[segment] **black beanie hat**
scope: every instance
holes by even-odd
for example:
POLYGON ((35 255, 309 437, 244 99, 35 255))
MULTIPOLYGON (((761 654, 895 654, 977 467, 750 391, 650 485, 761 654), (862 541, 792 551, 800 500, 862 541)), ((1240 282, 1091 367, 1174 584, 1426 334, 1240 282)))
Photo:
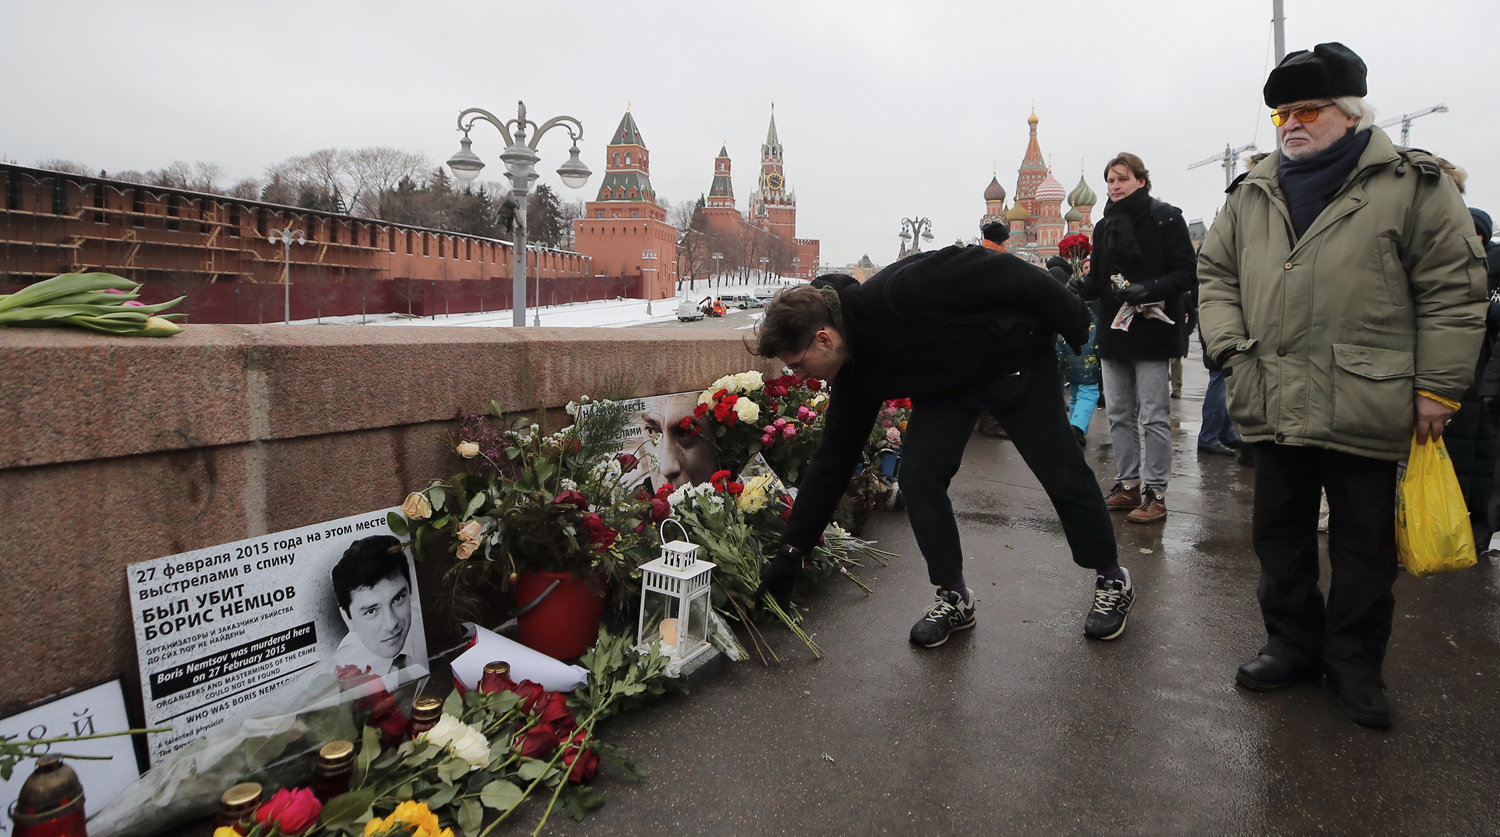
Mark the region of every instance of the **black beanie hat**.
POLYGON ((1073 266, 1069 260, 1060 256, 1052 256, 1046 260, 1045 265, 1048 269, 1057 268, 1065 271, 1068 276, 1073 275, 1073 266))
POLYGON ((991 222, 982 226, 981 231, 984 238, 990 241, 998 244, 1003 243, 1009 238, 1010 233, 1008 228, 1005 224, 998 222, 991 222))
POLYGON ((1312 51, 1303 50, 1288 54, 1270 74, 1262 91, 1267 107, 1275 108, 1293 102, 1312 99, 1346 96, 1362 97, 1367 95, 1367 67, 1360 57, 1347 47, 1337 42, 1317 44, 1312 51))

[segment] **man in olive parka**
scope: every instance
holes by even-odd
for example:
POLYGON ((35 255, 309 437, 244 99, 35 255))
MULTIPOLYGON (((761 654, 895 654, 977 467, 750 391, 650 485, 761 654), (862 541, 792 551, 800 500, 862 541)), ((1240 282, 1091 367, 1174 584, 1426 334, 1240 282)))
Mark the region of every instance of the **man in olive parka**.
POLYGON ((1278 129, 1279 148, 1236 182, 1199 255, 1200 317, 1208 353, 1226 368, 1230 413, 1255 451, 1256 480, 1252 539, 1263 570, 1257 592, 1269 638, 1256 657, 1239 668, 1236 681, 1249 689, 1267 691, 1326 678, 1345 713, 1366 726, 1391 725, 1381 670, 1394 608, 1396 462, 1407 454, 1413 441, 1436 439, 1471 380, 1483 333, 1487 301, 1484 251, 1456 187, 1431 154, 1393 146, 1366 103, 1366 68, 1360 57, 1341 44, 1329 43, 1288 55, 1270 74, 1263 93, 1278 129), (1320 489, 1329 496, 1331 585, 1326 603, 1319 589, 1317 525, 1320 489))

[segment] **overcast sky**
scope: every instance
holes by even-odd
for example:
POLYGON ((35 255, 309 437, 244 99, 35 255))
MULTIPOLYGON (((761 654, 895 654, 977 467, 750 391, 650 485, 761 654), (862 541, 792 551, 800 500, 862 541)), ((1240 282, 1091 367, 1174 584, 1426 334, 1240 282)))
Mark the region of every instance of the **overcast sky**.
MULTIPOLYGON (((676 202, 706 193, 721 142, 734 158, 735 193, 742 211, 752 190, 773 101, 789 180, 799 199, 798 235, 822 240, 823 260, 838 267, 867 254, 882 265, 895 259, 901 218, 930 216, 938 245, 974 236, 992 170, 1013 193, 1034 101, 1042 147, 1067 189, 1083 175, 1102 197, 1101 165, 1118 150, 1138 152, 1151 170, 1155 195, 1182 208, 1188 218, 1211 219, 1222 200, 1223 169, 1186 167, 1234 143, 1272 148, 1275 136, 1259 94, 1271 59, 1271 0, 1175 0, 1039 2, 645 2, 260 2, 248 4, 7 0, 0 8, 6 55, 0 94, 0 156, 25 164, 61 157, 108 170, 161 168, 175 160, 215 162, 235 178, 261 175, 268 164, 323 147, 399 146, 443 162, 457 149, 456 114, 473 106, 512 118, 520 98, 536 121, 567 113, 584 122, 583 156, 596 174, 581 193, 561 188, 554 169, 566 159, 567 135, 554 131, 541 141, 543 177, 571 199, 593 193, 604 170, 604 143, 630 104, 651 154, 651 177, 659 198, 676 202)), ((1285 0, 1288 51, 1335 39, 1357 51, 1370 67, 1369 98, 1382 119, 1443 102, 1452 110, 1415 121, 1410 141, 1469 169, 1469 204, 1500 211, 1500 162, 1495 151, 1495 34, 1500 31, 1500 5, 1490 0, 1285 0)), ((480 126, 473 148, 493 165, 483 176, 500 178, 500 135, 480 126)))

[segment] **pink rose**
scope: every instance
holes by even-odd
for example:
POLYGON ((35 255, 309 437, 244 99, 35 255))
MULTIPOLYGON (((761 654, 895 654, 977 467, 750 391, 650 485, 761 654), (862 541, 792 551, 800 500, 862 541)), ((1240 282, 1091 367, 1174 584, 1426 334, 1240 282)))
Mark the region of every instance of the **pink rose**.
POLYGON ((798 419, 806 423, 811 423, 816 419, 817 415, 814 411, 805 406, 803 406, 798 408, 798 419))
POLYGON ((269 800, 257 807, 254 817, 261 826, 275 824, 284 835, 299 835, 317 822, 322 810, 322 804, 308 788, 278 790, 269 800))
POLYGON ((784 418, 777 418, 774 423, 774 426, 779 429, 785 427, 788 421, 784 418))
POLYGON ((886 435, 887 441, 891 444, 899 444, 901 440, 900 431, 893 427, 892 427, 887 430, 886 435))
POLYGON ((785 438, 789 439, 795 436, 797 431, 795 425, 789 424, 782 428, 782 434, 785 438))
POLYGON ((761 440, 763 446, 770 447, 774 443, 776 436, 774 432, 762 435, 761 440))

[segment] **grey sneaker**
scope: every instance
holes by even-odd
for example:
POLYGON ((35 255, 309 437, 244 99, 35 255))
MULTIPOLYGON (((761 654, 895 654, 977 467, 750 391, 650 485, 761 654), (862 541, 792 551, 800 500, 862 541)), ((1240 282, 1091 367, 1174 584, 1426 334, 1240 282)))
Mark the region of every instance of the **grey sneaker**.
POLYGON ((946 642, 953 631, 971 629, 976 623, 973 593, 970 593, 970 600, 967 604, 957 591, 938 589, 934 603, 923 617, 911 629, 910 640, 912 644, 924 647, 936 647, 946 642))
POLYGON ((1125 631, 1128 614, 1133 604, 1135 596, 1128 570, 1124 570, 1126 578, 1122 581, 1109 579, 1103 576, 1096 576, 1096 586, 1093 605, 1086 617, 1085 632, 1087 637, 1100 640, 1113 640, 1125 631))

